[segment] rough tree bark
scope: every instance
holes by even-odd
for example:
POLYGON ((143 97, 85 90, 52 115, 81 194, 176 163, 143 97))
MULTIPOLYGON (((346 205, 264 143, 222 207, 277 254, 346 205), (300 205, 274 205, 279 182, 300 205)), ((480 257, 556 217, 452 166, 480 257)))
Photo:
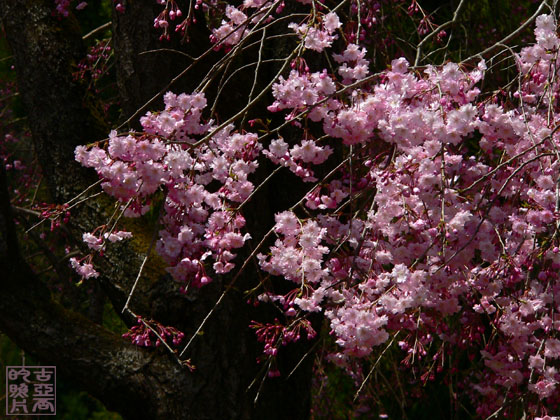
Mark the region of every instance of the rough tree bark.
MULTIPOLYGON (((311 364, 305 362, 291 379, 266 380, 260 392, 257 404, 253 402, 259 385, 247 390, 252 380, 261 374, 255 360, 261 350, 248 326, 256 311, 245 304, 242 292, 231 291, 217 309, 188 355, 198 368, 191 374, 162 349, 148 350, 136 347, 78 314, 67 310, 54 301, 42 281, 26 264, 21 257, 10 210, 6 178, 3 171, 0 175, 0 297, 0 329, 19 346, 45 363, 56 365, 62 374, 70 377, 111 408, 132 419, 197 419, 308 418, 311 364)), ((85 54, 77 22, 71 18, 59 20, 52 17, 53 2, 49 0, 0 0, 0 14, 16 63, 19 90, 26 107, 36 152, 53 200, 61 204, 79 193, 96 178, 93 174, 79 167, 72 157, 75 146, 104 138, 109 130, 95 116, 95 104, 87 101, 84 88, 72 79, 72 66, 85 54)), ((134 25, 135 20, 151 15, 153 0, 131 1, 124 15, 115 19, 114 28, 120 90, 126 113, 137 109, 150 94, 163 88, 169 81, 165 78, 181 70, 176 60, 157 60, 159 68, 150 68, 155 62, 138 53, 153 48, 154 33, 150 23, 134 25), (146 87, 146 91, 138 94, 138 86, 146 87)), ((140 283, 131 306, 135 312, 183 330, 189 336, 215 303, 228 279, 218 279, 199 293, 184 298, 170 279, 152 266, 140 283)), ((100 282, 119 315, 135 276, 147 244, 136 241, 109 254, 102 269, 106 276, 100 282)), ((84 206, 72 217, 74 234, 104 222, 107 204, 96 202, 84 206)), ((306 349, 294 345, 280 361, 289 369, 295 365, 306 349)), ((246 275, 239 284, 240 290, 252 280, 246 275)), ((135 320, 123 318, 129 325, 135 320)))

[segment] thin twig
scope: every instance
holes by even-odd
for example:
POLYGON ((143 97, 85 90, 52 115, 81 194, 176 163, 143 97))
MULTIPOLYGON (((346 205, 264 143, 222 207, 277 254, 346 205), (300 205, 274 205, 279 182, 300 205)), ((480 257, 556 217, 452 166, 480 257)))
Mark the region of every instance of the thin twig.
POLYGON ((123 308, 122 313, 123 313, 127 310, 133 294, 138 283, 142 273, 145 265, 156 241, 158 229, 156 228, 154 231, 149 247, 143 260, 138 272, 137 276, 129 294, 126 302, 123 308))
POLYGON ((455 11, 451 20, 444 23, 444 24, 440 25, 436 28, 430 33, 423 38, 417 46, 416 53, 416 57, 414 63, 414 67, 418 66, 420 59, 421 51, 423 46, 432 38, 438 33, 443 30, 455 24, 458 18, 460 12, 466 0, 461 0, 455 11))
POLYGON ((83 36, 82 40, 86 40, 92 36, 108 28, 112 25, 112 21, 110 21, 94 29, 87 34, 83 36))
POLYGON ((548 1, 544 0, 534 14, 525 22, 517 29, 493 45, 480 52, 465 59, 461 61, 461 64, 468 62, 476 58, 482 58, 484 55, 498 47, 501 44, 505 44, 514 38, 526 29, 536 18, 542 11, 547 2, 548 1))
POLYGON ((385 348, 379 356, 367 375, 365 379, 362 382, 359 388, 355 394, 353 400, 353 402, 355 402, 366 383, 373 372, 379 363, 386 352, 392 345, 397 336, 399 335, 401 331, 397 331, 397 332, 393 337, 390 342, 385 348))

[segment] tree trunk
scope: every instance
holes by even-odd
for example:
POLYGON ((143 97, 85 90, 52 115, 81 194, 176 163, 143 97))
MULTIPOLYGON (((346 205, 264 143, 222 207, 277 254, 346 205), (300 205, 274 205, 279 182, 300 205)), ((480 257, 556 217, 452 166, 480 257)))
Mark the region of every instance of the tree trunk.
MULTIPOLYGON (((257 315, 255 309, 246 304, 242 291, 253 280, 246 274, 238 284, 240 292, 232 289, 211 316, 201 335, 195 339, 187 357, 191 358, 197 369, 192 373, 162 349, 145 349, 136 347, 78 314, 68 311, 52 300, 47 288, 20 257, 11 213, 5 175, 2 170, 0 177, 0 268, 2 274, 0 285, 0 328, 19 346, 45 363, 56 365, 60 372, 74 380, 112 409, 131 419, 303 419, 308 417, 311 364, 309 357, 290 378, 267 379, 260 385, 264 374, 256 361, 261 349, 248 325, 257 315), (255 378, 255 385, 248 389, 255 378)), ((73 18, 59 20, 52 17, 53 2, 49 0, 0 0, 0 10, 6 34, 15 58, 20 92, 27 110, 37 155, 53 199, 61 203, 80 193, 96 177, 82 168, 73 159, 75 145, 90 143, 106 136, 108 128, 93 117, 92 104, 87 102, 84 87, 72 79, 72 67, 84 54, 79 28, 73 18)), ((126 12, 114 21, 116 51, 120 90, 126 114, 142 106, 147 97, 163 88, 184 63, 173 60, 146 59, 140 52, 154 47, 153 16, 145 23, 152 10, 153 0, 128 2, 126 12)), ((141 280, 131 306, 135 312, 184 330, 188 339, 215 303, 229 280, 221 279, 193 294, 182 296, 172 280, 154 268, 141 280)), ((143 255, 138 255, 139 243, 120 246, 106 256, 102 286, 119 314, 122 309, 143 255)), ((104 223, 106 216, 103 204, 92 203, 73 216, 75 233, 104 223)), ((307 351, 305 345, 289 347, 279 359, 281 370, 287 374, 307 351)))

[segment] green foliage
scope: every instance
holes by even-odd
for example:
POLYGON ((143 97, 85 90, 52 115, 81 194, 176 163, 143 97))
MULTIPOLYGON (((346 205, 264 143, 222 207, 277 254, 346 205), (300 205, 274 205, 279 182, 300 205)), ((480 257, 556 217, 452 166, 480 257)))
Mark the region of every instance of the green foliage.
MULTIPOLYGON (((104 0, 100 1, 89 1, 87 7, 80 11, 76 11, 76 15, 80 23, 83 33, 86 34, 111 20, 112 16, 112 8, 113 2, 110 0, 104 0)), ((100 36, 110 32, 110 27, 109 29, 99 34, 100 36)))
POLYGON ((104 306, 103 315, 103 326, 110 331, 121 335, 127 332, 128 329, 120 317, 118 316, 110 302, 106 302, 104 306))
POLYGON ((349 408, 352 404, 353 395, 356 389, 351 378, 347 374, 331 365, 327 365, 323 371, 317 372, 314 378, 314 392, 312 396, 312 408, 311 418, 315 420, 324 419, 343 419, 348 418, 349 408))

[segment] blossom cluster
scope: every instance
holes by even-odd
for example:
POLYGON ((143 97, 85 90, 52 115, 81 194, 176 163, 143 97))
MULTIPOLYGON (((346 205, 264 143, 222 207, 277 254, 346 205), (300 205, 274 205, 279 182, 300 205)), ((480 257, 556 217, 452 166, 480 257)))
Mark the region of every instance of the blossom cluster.
MULTIPOLYGON (((557 55, 560 44, 553 16, 543 15, 536 18, 536 42, 515 56, 520 78, 515 103, 496 94, 485 95, 479 87, 487 69, 484 60, 471 67, 454 63, 412 70, 404 57, 393 60, 389 69, 372 76, 366 46, 351 42, 331 55, 338 68, 311 71, 299 56, 288 75, 279 77, 272 87, 273 102, 266 110, 285 114, 285 119, 302 132, 301 137, 277 135, 263 147, 257 134, 235 129, 233 124, 219 130, 213 121, 203 118, 207 100, 203 94, 165 94, 165 110, 146 114, 141 120, 143 132, 123 134, 112 132, 107 143, 75 149, 78 162, 99 172, 104 190, 121 202, 124 216, 141 216, 154 201, 163 201, 157 250, 169 265, 168 271, 186 287, 206 285, 214 275, 233 270, 235 254, 251 236, 245 230, 245 218, 237 208, 252 197, 255 187, 251 177, 263 157, 295 173, 306 182, 318 182, 302 200, 304 206, 276 213, 274 226, 275 242, 256 257, 268 279, 275 279, 291 289, 285 296, 266 289, 257 300, 278 305, 286 323, 252 323, 268 357, 275 357, 280 344, 298 340, 302 328, 314 337, 307 315, 318 311, 327 318, 338 350, 332 359, 345 366, 350 359, 370 356, 400 333, 399 348, 404 352, 403 365, 408 367, 428 357, 445 365, 457 352, 476 359, 482 367, 464 375, 479 416, 489 416, 508 402, 526 398, 531 413, 536 415, 543 406, 559 408, 560 360, 560 247, 558 232, 560 224, 559 159, 557 55), (340 148, 348 155, 348 163, 320 181, 317 175, 340 148)), ((272 2, 246 0, 241 7, 226 6, 222 26, 213 32, 213 42, 232 47, 249 35, 251 26, 272 14, 272 2)), ((331 47, 341 25, 337 14, 321 12, 291 25, 303 49, 319 53, 331 47)), ((102 238, 88 234, 84 239, 93 250, 103 250, 102 238)), ((92 267, 72 261, 78 272, 91 272, 92 267)), ((434 377, 433 364, 420 377, 434 377)), ((374 6, 365 9, 372 23, 374 6)))
MULTIPOLYGON (((516 399, 524 386, 540 401, 557 405, 560 318, 554 313, 558 311, 560 254, 556 238, 558 226, 558 151, 560 137, 556 132, 556 56, 559 44, 554 17, 542 15, 537 20, 535 45, 523 49, 517 58, 523 81, 515 95, 522 100, 517 108, 479 99, 478 86, 486 69, 484 61, 469 71, 452 62, 440 67, 427 66, 423 76, 409 70, 406 59, 393 60, 391 69, 383 73, 376 83, 360 86, 344 97, 333 96, 321 103, 298 99, 298 90, 290 87, 294 79, 310 77, 293 73, 288 80, 280 79, 274 91, 277 102, 270 111, 292 110, 292 116, 306 107, 315 113, 308 118, 323 122, 324 134, 355 147, 355 158, 364 164, 352 174, 344 173, 336 185, 346 187, 336 204, 345 201, 362 209, 352 215, 330 213, 317 190, 308 196, 307 206, 312 210, 323 210, 311 219, 298 219, 294 213, 278 213, 275 229, 279 237, 266 258, 260 257, 261 268, 271 274, 299 284, 302 292, 295 302, 304 311, 323 311, 342 350, 340 361, 352 356, 365 357, 396 332, 409 332, 401 347, 421 358, 427 353, 418 349, 449 344, 469 352, 478 348, 486 369, 472 373, 479 414, 487 417, 508 399, 516 399), (308 251, 297 239, 308 225, 316 230, 313 251, 308 251), (379 142, 394 146, 393 156, 371 156, 379 142), (354 195, 374 195, 371 205, 364 205, 347 193, 351 185, 354 195), (459 314, 458 330, 441 327, 442 320, 452 319, 459 314), (468 151, 474 141, 481 148, 479 153, 468 151), (472 329, 490 322, 492 329, 472 329), (484 342, 482 332, 493 339, 484 342)), ((347 66, 368 68, 363 49, 349 45, 345 53, 335 56, 344 84, 367 76, 366 69, 353 76, 347 66)), ((269 155, 277 157, 286 150, 272 142, 269 155)))
POLYGON ((322 52, 325 48, 329 48, 337 37, 335 31, 341 27, 341 23, 336 13, 330 12, 322 17, 320 24, 311 26, 306 23, 299 24, 291 23, 288 27, 293 30, 303 42, 304 48, 318 52, 322 52))
POLYGON ((276 215, 276 224, 274 229, 280 236, 275 245, 270 251, 271 255, 267 259, 263 254, 259 255, 260 264, 263 269, 273 275, 280 275, 284 278, 299 284, 318 283, 327 271, 322 267, 323 255, 328 252, 328 248, 321 245, 321 241, 327 230, 320 227, 316 221, 311 220, 300 225, 300 222, 292 212, 284 212, 276 215))
POLYGON ((99 273, 95 270, 93 265, 91 262, 91 257, 83 259, 85 260, 80 260, 76 258, 72 257, 69 261, 71 266, 76 272, 81 277, 85 279, 95 278, 99 277, 99 273))
MULTIPOLYGON (((71 0, 54 0, 56 7, 53 13, 57 15, 57 16, 66 17, 69 15, 69 11, 71 4, 71 0)), ((88 2, 82 1, 76 5, 75 9, 78 10, 83 10, 86 6, 87 8, 87 3, 88 2)))
POLYGON ((156 249, 169 265, 168 270, 176 280, 188 285, 199 287, 212 281, 208 269, 209 265, 215 273, 228 273, 234 266, 235 249, 243 246, 250 236, 241 232, 246 220, 234 208, 250 196, 254 186, 248 177, 259 166, 255 160, 261 148, 256 135, 237 133, 229 126, 217 132, 204 144, 193 148, 196 139, 214 130, 213 121, 203 122, 202 112, 207 103, 203 94, 177 95, 170 92, 165 95, 166 110, 158 113, 149 113, 141 119, 144 132, 119 136, 115 131, 111 133, 107 144, 90 147, 79 146, 76 150, 76 159, 85 166, 94 168, 103 180, 102 188, 123 203, 122 210, 126 217, 140 216, 149 210, 153 195, 162 192, 166 195, 160 220, 163 227, 156 249))

